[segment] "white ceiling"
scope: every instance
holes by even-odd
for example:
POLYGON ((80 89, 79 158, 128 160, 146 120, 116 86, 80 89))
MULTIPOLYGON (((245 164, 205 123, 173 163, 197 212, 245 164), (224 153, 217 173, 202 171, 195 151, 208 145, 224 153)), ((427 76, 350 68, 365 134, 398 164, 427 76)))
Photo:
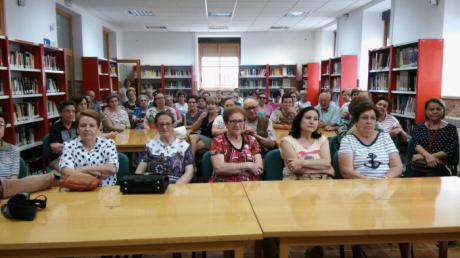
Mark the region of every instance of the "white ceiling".
POLYGON ((168 31, 178 31, 199 32, 216 31, 208 29, 211 26, 229 26, 223 31, 269 31, 271 26, 288 26, 290 31, 307 30, 313 30, 332 22, 338 17, 367 4, 373 0, 128 0, 73 0, 72 2, 105 21, 125 31, 160 31, 159 29, 147 30, 144 26, 166 26, 168 31), (133 9, 140 10, 149 10, 154 12, 155 16, 151 17, 133 17, 126 12, 133 9), (206 10, 210 12, 233 12, 233 18, 207 18, 206 10), (288 11, 303 11, 307 13, 302 17, 283 17, 288 11))

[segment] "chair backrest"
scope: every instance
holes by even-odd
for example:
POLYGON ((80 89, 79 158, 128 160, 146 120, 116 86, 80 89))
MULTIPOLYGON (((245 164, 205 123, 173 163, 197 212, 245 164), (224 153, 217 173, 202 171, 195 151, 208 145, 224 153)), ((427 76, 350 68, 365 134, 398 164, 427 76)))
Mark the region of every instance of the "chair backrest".
POLYGON ((26 163, 23 158, 20 157, 19 175, 19 178, 23 178, 29 175, 28 174, 26 163))
POLYGON ((45 158, 49 161, 50 161, 51 157, 51 150, 49 144, 49 136, 47 133, 43 138, 43 149, 45 158))
POLYGON ((406 156, 408 162, 410 162, 415 151, 415 147, 413 141, 413 140, 411 137, 408 141, 407 151, 406 156))
POLYGON ((278 180, 282 180, 283 178, 284 161, 281 157, 280 151, 279 149, 275 149, 270 151, 265 155, 264 162, 264 167, 263 180, 270 181, 278 180))
POLYGON ((122 177, 128 175, 129 175, 129 160, 127 156, 123 153, 118 153, 119 167, 117 173, 117 184, 120 182, 122 177))
POLYGON ((340 147, 340 143, 339 138, 338 136, 333 136, 335 137, 332 137, 329 143, 329 145, 331 157, 334 157, 335 153, 336 154, 340 147))
POLYGON ((213 170, 211 159, 211 157, 209 151, 207 151, 203 154, 202 158, 201 169, 201 176, 200 181, 203 182, 208 182, 213 170))
POLYGON ((335 172, 334 177, 334 179, 343 179, 343 176, 341 174, 339 165, 338 156, 338 152, 336 152, 332 158, 332 164, 335 172))

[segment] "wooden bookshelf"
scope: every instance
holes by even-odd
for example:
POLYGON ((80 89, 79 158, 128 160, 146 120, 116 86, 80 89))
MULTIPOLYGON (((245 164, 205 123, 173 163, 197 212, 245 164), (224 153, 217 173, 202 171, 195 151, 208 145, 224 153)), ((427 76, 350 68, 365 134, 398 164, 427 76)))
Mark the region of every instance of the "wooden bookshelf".
MULTIPOLYGON (((102 58, 94 57, 82 57, 82 63, 83 85, 83 91, 92 90, 95 92, 95 99, 101 101, 105 101, 105 98, 113 92, 112 85, 111 68, 110 61, 106 59, 102 58)), ((118 88, 118 85, 115 87, 118 88)))
POLYGON ((340 96, 341 92, 346 89, 352 89, 357 87, 357 55, 341 55, 343 56, 333 58, 326 60, 321 61, 321 91, 329 90, 331 92, 332 100, 340 106, 344 103, 340 96))
POLYGON ((65 72, 66 71, 65 58, 64 50, 59 48, 49 47, 45 46, 41 49, 43 49, 42 54, 44 57, 44 65, 43 74, 45 89, 45 100, 47 115, 48 120, 55 119, 59 117, 57 106, 62 102, 68 98, 68 89, 67 80, 65 72))
MULTIPOLYGON (((11 90, 10 85, 11 79, 10 75, 8 59, 9 53, 9 45, 8 38, 4 36, 0 36, 0 41, 0 92, 2 96, 0 99, 0 108, 6 116, 9 123, 11 123, 13 119, 13 107, 11 95, 11 90)), ((4 139, 8 142, 15 143, 15 135, 14 128, 9 124, 11 126, 5 128, 5 132, 4 139)))
POLYGON ((385 96, 390 97, 389 93, 391 77, 392 73, 391 72, 393 51, 393 47, 389 46, 384 48, 369 50, 368 78, 368 85, 367 89, 371 94, 375 103, 379 96, 385 96))
POLYGON ((141 79, 142 89, 144 90, 148 88, 156 89, 158 91, 163 89, 163 82, 164 66, 162 65, 141 65, 140 69, 141 71, 141 79))
POLYGON ((251 92, 257 89, 262 92, 269 94, 267 87, 268 83, 268 79, 267 72, 270 66, 266 65, 240 65, 239 72, 239 86, 241 95, 244 97, 248 96, 251 92))
POLYGON ((320 89, 319 86, 319 76, 320 72, 319 70, 320 64, 318 63, 308 63, 302 65, 302 90, 306 90, 308 95, 308 99, 313 106, 317 105, 318 103, 318 98, 320 89))
POLYGON ((412 127, 414 123, 424 122, 425 118, 424 104, 429 98, 441 98, 442 74, 443 52, 443 39, 420 39, 419 41, 394 46, 391 56, 390 89, 389 95, 393 105, 392 114, 400 119, 401 123, 410 134, 412 127))
POLYGON ((162 65, 164 73, 162 83, 163 92, 172 96, 175 98, 176 92, 180 91, 184 92, 188 96, 193 94, 194 90, 193 85, 193 65, 186 65, 168 66, 162 65))
POLYGON ((271 93, 266 96, 272 96, 273 91, 280 89, 284 89, 285 94, 291 92, 289 91, 294 91, 297 87, 297 65, 285 65, 281 64, 279 65, 268 65, 267 71, 269 71, 268 78, 267 92, 271 93))
POLYGON ((320 66, 321 64, 320 70, 320 74, 321 78, 320 83, 320 91, 322 92, 328 90, 330 90, 330 84, 331 86, 330 79, 330 61, 329 59, 327 60, 322 60, 320 66))

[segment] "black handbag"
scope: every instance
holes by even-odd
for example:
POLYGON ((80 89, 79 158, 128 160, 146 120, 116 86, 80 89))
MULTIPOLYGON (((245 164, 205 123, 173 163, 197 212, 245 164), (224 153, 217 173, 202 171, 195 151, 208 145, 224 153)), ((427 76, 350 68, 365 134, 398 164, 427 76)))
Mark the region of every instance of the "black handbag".
POLYGON ((20 220, 31 221, 35 218, 37 209, 42 209, 46 208, 46 204, 47 200, 46 196, 41 195, 34 199, 30 199, 30 194, 26 192, 22 192, 15 195, 9 199, 7 203, 1 206, 1 211, 4 216, 10 219, 15 219, 20 220))
POLYGON ((120 184, 120 191, 125 194, 148 193, 155 193, 157 194, 165 192, 169 184, 169 178, 167 175, 155 174, 153 175, 130 175, 122 177, 120 184))

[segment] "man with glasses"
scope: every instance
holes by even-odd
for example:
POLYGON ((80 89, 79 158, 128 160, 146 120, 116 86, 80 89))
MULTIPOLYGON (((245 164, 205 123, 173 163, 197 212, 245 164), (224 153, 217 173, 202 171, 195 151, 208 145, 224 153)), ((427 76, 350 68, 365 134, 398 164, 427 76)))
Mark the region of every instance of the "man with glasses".
POLYGON ((276 141, 276 137, 271 120, 265 117, 259 117, 257 111, 258 107, 258 103, 255 99, 247 98, 244 102, 243 106, 246 114, 245 127, 245 133, 254 136, 259 144, 261 148, 262 152, 262 156, 268 151, 277 147, 276 141))

